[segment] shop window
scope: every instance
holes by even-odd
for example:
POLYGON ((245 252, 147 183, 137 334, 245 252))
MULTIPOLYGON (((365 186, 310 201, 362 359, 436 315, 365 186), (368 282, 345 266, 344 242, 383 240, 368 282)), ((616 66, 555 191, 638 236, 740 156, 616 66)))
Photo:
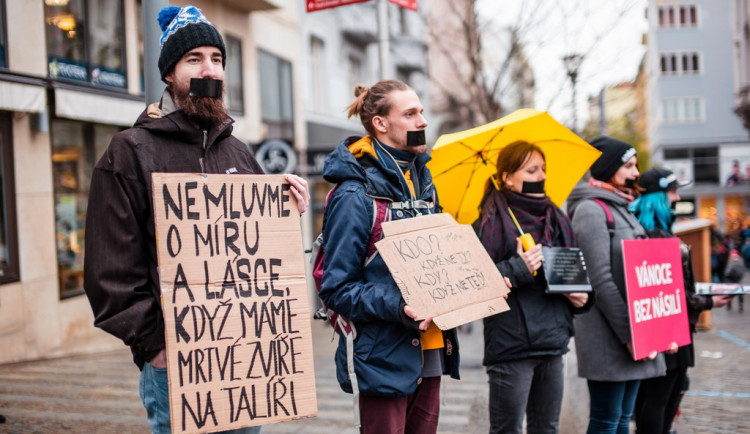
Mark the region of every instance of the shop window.
POLYGON ((126 88, 127 82, 125 73, 123 4, 122 0, 70 0, 66 2, 45 2, 45 26, 48 62, 48 70, 50 78, 88 82, 97 85, 116 88, 126 88))
POLYGON ((15 200, 15 183, 13 169, 13 144, 11 133, 12 118, 8 112, 0 112, 0 283, 19 281, 18 243, 17 234, 15 200))
POLYGON ((284 139, 293 143, 294 135, 292 70, 292 63, 259 49, 259 63, 261 98, 261 118, 268 131, 266 139, 284 139))
POLYGON ((70 121, 54 120, 51 128, 55 221, 55 235, 61 298, 83 293, 83 266, 85 223, 90 180, 94 165, 104 152, 112 136, 120 130, 116 127, 70 121))
POLYGON ((241 114, 244 112, 242 64, 242 44, 240 39, 230 36, 226 36, 225 41, 227 54, 225 76, 227 105, 230 111, 241 114))
POLYGON ((705 148, 685 148, 664 150, 664 156, 665 160, 688 160, 692 162, 693 167, 694 181, 698 184, 715 184, 719 183, 719 168, 718 147, 707 147, 705 148))

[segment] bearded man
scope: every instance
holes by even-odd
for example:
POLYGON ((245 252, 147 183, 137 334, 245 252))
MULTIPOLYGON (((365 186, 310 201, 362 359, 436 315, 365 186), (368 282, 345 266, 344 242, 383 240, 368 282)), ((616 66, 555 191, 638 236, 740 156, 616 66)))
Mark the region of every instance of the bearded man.
MULTIPOLYGON (((133 359, 141 371, 140 392, 153 433, 170 432, 170 423, 164 325, 160 301, 152 194, 152 173, 263 174, 262 169, 245 144, 231 135, 233 120, 228 116, 222 97, 226 49, 221 35, 195 6, 173 7, 160 10, 158 21, 163 31, 159 67, 162 80, 168 84, 160 102, 152 104, 139 116, 133 127, 115 135, 105 153, 96 165, 92 176, 87 214, 85 243, 84 286, 95 316, 95 325, 119 338, 132 349, 133 359)), ((286 175, 301 213, 307 209, 309 196, 306 180, 294 175, 286 175)), ((257 428, 238 430, 240 432, 259 432, 257 428)))

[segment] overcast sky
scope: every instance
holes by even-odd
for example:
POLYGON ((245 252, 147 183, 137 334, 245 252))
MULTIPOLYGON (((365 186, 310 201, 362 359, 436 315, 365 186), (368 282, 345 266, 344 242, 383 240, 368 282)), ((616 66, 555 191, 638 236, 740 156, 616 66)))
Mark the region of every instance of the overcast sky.
POLYGON ((549 111, 552 116, 569 126, 572 119, 570 81, 563 65, 562 57, 570 53, 585 54, 584 60, 579 70, 577 90, 577 109, 580 128, 588 117, 588 97, 597 94, 603 87, 634 79, 645 50, 641 40, 647 29, 645 14, 648 0, 478 0, 480 18, 490 31, 514 25, 521 29, 521 38, 525 45, 525 51, 534 71, 536 87, 536 108, 549 111))

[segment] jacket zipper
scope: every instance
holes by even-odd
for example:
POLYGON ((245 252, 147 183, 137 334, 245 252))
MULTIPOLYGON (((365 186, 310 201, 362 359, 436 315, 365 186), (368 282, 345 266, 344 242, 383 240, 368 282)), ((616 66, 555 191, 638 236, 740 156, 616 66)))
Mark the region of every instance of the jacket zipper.
POLYGON ((199 163, 201 168, 201 172, 205 174, 207 173, 205 167, 204 160, 207 142, 207 130, 202 130, 203 134, 203 145, 202 145, 204 153, 204 157, 203 157, 199 159, 199 163))

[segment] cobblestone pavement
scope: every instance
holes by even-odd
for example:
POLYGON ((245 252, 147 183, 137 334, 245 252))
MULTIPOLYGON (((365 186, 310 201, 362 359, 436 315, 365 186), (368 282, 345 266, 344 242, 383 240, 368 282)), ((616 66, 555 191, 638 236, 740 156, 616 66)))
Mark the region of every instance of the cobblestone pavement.
MULTIPOLYGON (((9 420, 0 426, 0 433, 148 433, 145 415, 138 396, 138 371, 126 350, 0 366, 0 412, 9 420)), ((698 333, 695 338, 697 366, 690 371, 691 389, 683 401, 682 410, 676 427, 679 434, 728 433, 749 433, 750 405, 750 312, 738 313, 736 309, 728 312, 723 308, 712 313, 713 330, 698 333)), ((481 325, 475 324, 471 334, 465 329, 461 331, 462 381, 445 379, 443 385, 439 433, 487 433, 487 378, 481 365, 482 349, 481 325)), ((264 426, 263 433, 331 433, 333 428, 338 434, 353 433, 351 396, 340 391, 336 382, 332 358, 335 344, 331 342, 331 329, 314 320, 315 366, 319 415, 315 418, 264 426)), ((584 381, 576 377, 575 357, 573 351, 566 359, 566 388, 560 427, 563 434, 585 432, 588 408, 588 397, 584 381)))

